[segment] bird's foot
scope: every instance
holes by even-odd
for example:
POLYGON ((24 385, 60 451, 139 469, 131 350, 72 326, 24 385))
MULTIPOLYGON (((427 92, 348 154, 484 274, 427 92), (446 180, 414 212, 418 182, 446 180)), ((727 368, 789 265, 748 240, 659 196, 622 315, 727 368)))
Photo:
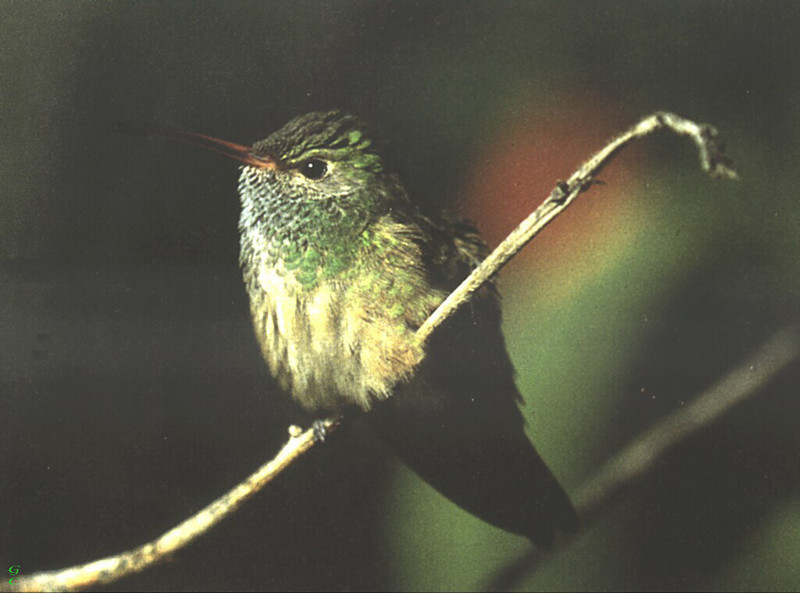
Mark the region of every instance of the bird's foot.
POLYGON ((312 428, 314 441, 320 443, 325 441, 328 435, 328 430, 324 420, 318 420, 313 421, 312 428))

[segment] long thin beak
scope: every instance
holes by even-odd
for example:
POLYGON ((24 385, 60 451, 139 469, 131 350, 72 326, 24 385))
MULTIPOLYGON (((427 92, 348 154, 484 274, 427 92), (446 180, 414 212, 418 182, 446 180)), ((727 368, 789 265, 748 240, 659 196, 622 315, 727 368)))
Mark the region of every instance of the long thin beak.
POLYGON ((247 165, 263 169, 277 169, 277 162, 267 157, 254 154, 251 147, 230 142, 202 134, 175 129, 160 129, 147 126, 139 126, 127 124, 117 124, 117 130, 125 131, 160 137, 170 140, 175 140, 184 142, 219 153, 247 165))

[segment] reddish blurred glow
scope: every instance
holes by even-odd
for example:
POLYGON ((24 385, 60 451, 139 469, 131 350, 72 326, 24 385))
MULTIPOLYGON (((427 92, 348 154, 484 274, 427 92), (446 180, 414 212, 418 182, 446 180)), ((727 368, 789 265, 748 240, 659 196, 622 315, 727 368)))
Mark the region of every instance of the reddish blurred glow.
MULTIPOLYGON (((466 184, 460 214, 477 222, 482 234, 492 247, 496 245, 549 194, 557 180, 567 178, 579 165, 631 122, 617 114, 627 111, 608 101, 595 100, 577 104, 562 103, 548 111, 532 110, 500 127, 488 138, 472 169, 473 174, 466 184)), ((617 236, 625 210, 633 204, 632 181, 638 159, 633 155, 634 149, 627 149, 603 172, 600 179, 604 184, 592 188, 546 229, 511 264, 516 270, 523 266, 528 273, 549 275, 559 270, 574 269, 599 242, 607 249, 617 236)))

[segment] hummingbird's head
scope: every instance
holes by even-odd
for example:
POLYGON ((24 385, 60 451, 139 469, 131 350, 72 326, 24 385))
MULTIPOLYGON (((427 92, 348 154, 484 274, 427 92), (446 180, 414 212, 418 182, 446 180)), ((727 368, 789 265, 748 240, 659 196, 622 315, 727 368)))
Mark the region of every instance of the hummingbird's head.
POLYGON ((354 116, 335 111, 309 113, 295 118, 265 139, 254 144, 244 160, 239 182, 239 191, 243 209, 241 225, 255 224, 267 236, 294 243, 298 241, 316 243, 343 240, 362 230, 372 220, 388 211, 391 207, 406 202, 406 195, 396 176, 388 171, 384 160, 362 121, 354 116))
POLYGON ((144 130, 160 136, 189 142, 232 157, 242 164, 238 187, 242 208, 239 227, 244 239, 259 236, 267 241, 271 251, 304 251, 310 247, 319 252, 349 250, 355 239, 369 224, 395 207, 408 207, 407 195, 396 175, 389 171, 379 148, 362 121, 354 116, 337 111, 307 113, 295 118, 263 140, 251 146, 241 145, 200 134, 182 131, 144 130))
POLYGON ((282 181, 313 199, 327 199, 357 191, 362 184, 375 184, 378 178, 386 174, 383 160, 364 123, 354 116, 336 111, 308 113, 295 118, 265 139, 253 145, 252 152, 259 158, 275 164, 273 171, 283 172, 282 181))

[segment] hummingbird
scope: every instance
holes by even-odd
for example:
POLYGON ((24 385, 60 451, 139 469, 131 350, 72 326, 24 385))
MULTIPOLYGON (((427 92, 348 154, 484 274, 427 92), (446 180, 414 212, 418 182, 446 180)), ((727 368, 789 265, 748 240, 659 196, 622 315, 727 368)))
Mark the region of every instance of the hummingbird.
POLYGON ((557 531, 574 532, 579 520, 567 496, 526 435, 520 396, 500 327, 501 313, 496 287, 486 284, 423 345, 414 337, 418 327, 489 252, 473 224, 448 213, 427 211, 407 193, 381 142, 358 117, 338 111, 302 114, 251 147, 196 134, 182 132, 177 136, 231 156, 242 164, 238 185, 240 203, 240 261, 255 333, 266 363, 280 387, 312 414, 339 414, 362 410, 368 424, 410 468, 446 497, 488 523, 529 538, 536 546, 551 547, 557 531))

